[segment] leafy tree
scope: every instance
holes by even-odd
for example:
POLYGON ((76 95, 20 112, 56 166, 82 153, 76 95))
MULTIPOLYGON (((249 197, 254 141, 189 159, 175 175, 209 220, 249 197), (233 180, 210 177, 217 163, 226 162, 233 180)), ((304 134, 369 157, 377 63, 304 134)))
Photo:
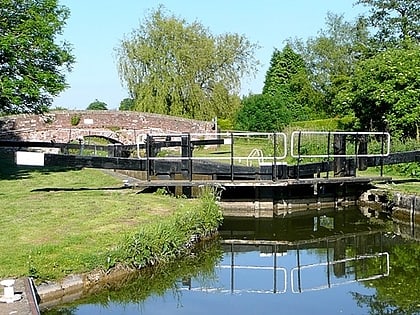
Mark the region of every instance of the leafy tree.
POLYGON ((122 111, 129 111, 133 109, 135 104, 133 99, 131 98, 124 98, 120 103, 119 110, 122 111))
POLYGON ((69 44, 65 42, 56 44, 56 36, 62 34, 65 22, 69 15, 69 10, 65 7, 58 4, 58 0, 0 0, 0 113, 10 114, 17 113, 41 113, 47 111, 52 102, 52 97, 57 95, 66 88, 65 78, 62 72, 66 67, 68 71, 74 61, 69 44))
POLYGON ((184 20, 165 13, 161 6, 146 17, 138 29, 133 31, 130 37, 123 40, 117 51, 119 72, 121 79, 128 89, 135 102, 134 109, 139 111, 152 112, 202 119, 208 119, 216 116, 222 118, 233 115, 237 101, 235 97, 239 92, 241 77, 254 73, 258 63, 254 57, 254 51, 257 47, 244 37, 236 34, 224 34, 217 36, 213 35, 202 25, 198 22, 188 23, 184 20))
POLYGON ((235 128, 239 130, 262 132, 270 132, 279 131, 291 121, 291 111, 289 107, 290 96, 278 93, 274 96, 267 94, 257 94, 244 97, 242 101, 242 106, 237 115, 235 128))
POLYGON ((107 104, 97 99, 96 100, 88 105, 87 110, 107 110, 107 104))
POLYGON ((372 129, 381 131, 387 128, 396 135, 401 135, 407 137, 419 137, 420 111, 420 46, 416 44, 408 44, 410 49, 392 48, 371 58, 358 63, 347 89, 341 91, 336 100, 336 108, 351 108, 359 120, 361 129, 372 129))
POLYGON ((343 15, 328 13, 326 19, 326 29, 319 32, 317 37, 309 38, 305 43, 300 39, 289 39, 288 42, 291 46, 305 61, 309 76, 309 80, 318 92, 322 93, 324 101, 319 103, 324 105, 323 111, 331 115, 339 115, 346 114, 336 108, 331 104, 338 92, 345 86, 353 72, 356 62, 371 54, 370 49, 368 32, 366 24, 361 20, 352 23, 344 21, 343 15))
POLYGON ((265 82, 263 89, 263 94, 268 94, 274 96, 278 94, 284 94, 288 95, 290 105, 295 105, 294 120, 305 120, 310 118, 309 112, 314 112, 313 108, 318 110, 322 101, 322 95, 313 88, 309 79, 304 60, 299 54, 295 53, 288 43, 281 51, 275 49, 271 59, 270 66, 267 72, 265 82))
POLYGON ((305 65, 304 61, 301 56, 294 52, 290 45, 288 44, 280 51, 275 49, 271 58, 270 65, 266 75, 263 90, 263 94, 275 95, 281 87, 288 85, 293 76, 297 74, 305 71, 305 65))
POLYGON ((366 19, 370 25, 377 31, 374 37, 375 41, 379 44, 379 47, 386 47, 390 45, 395 45, 399 43, 403 43, 407 40, 416 41, 420 41, 420 4, 418 0, 359 0, 355 3, 370 7, 369 14, 366 19))

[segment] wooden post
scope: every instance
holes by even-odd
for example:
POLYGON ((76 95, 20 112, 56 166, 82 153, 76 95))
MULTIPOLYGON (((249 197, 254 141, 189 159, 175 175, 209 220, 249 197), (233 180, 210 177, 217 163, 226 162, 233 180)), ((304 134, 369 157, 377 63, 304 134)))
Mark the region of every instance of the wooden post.
MULTIPOLYGON (((357 154, 360 155, 362 154, 365 155, 367 154, 368 144, 367 135, 360 135, 359 142, 359 144, 357 154)), ((365 157, 359 157, 357 163, 358 170, 359 170, 363 171, 367 169, 367 158, 365 157)))
MULTIPOLYGON (((192 168, 191 159, 192 151, 191 147, 190 134, 186 134, 188 135, 182 135, 181 138, 181 154, 183 159, 182 160, 182 170, 181 168, 182 175, 184 179, 192 180, 192 168)), ((183 186, 182 189, 182 194, 189 198, 192 194, 191 186, 183 186)))
MULTIPOLYGON (((333 146, 334 150, 334 155, 342 155, 344 156, 346 153, 346 135, 340 134, 334 134, 334 142, 333 146)), ((334 176, 337 177, 342 177, 346 175, 346 159, 345 157, 334 157, 334 176)))

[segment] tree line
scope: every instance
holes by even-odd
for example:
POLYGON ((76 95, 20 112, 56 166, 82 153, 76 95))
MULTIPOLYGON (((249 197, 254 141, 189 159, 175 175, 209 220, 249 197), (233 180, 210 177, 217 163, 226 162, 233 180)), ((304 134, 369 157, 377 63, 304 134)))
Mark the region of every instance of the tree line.
MULTIPOLYGON (((169 12, 162 6, 149 11, 136 29, 122 39, 115 50, 119 75, 129 94, 120 104, 120 110, 132 110, 158 113, 207 120, 217 117, 232 128, 253 131, 278 131, 291 122, 333 117, 349 117, 349 128, 357 130, 389 131, 398 136, 419 138, 420 104, 420 3, 416 0, 357 0, 355 5, 366 6, 366 14, 358 17, 353 21, 345 21, 342 15, 327 13, 325 29, 320 30, 316 36, 309 39, 289 38, 281 49, 274 49, 261 93, 239 97, 241 80, 256 73, 260 64, 255 55, 258 45, 249 41, 245 36, 232 33, 215 35, 198 21, 189 22, 169 12)), ((41 113, 50 110, 53 98, 66 88, 64 70, 70 70, 74 60, 70 45, 66 42, 56 43, 56 36, 62 32, 70 12, 56 0, 0 0, 0 114, 29 113, 41 113)), ((106 104, 97 100, 88 106, 92 109, 106 109, 106 104)))

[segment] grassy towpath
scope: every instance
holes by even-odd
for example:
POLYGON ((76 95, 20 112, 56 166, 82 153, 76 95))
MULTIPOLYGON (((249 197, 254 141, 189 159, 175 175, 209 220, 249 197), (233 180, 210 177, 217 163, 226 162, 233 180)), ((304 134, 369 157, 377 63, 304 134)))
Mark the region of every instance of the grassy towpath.
POLYGON ((69 274, 88 272, 97 268, 108 268, 110 263, 110 254, 124 239, 126 235, 134 233, 139 227, 155 222, 160 218, 170 216, 178 209, 194 207, 198 200, 176 199, 167 195, 147 194, 137 194, 137 190, 121 189, 123 185, 122 180, 93 169, 75 170, 52 170, 16 167, 9 154, 0 153, 0 278, 24 276, 32 276, 41 280, 62 278, 69 274))

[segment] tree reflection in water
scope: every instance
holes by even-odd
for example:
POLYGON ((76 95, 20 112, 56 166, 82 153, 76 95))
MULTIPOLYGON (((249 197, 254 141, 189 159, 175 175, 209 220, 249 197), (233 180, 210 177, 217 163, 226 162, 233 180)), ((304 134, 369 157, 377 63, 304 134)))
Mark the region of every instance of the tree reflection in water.
MULTIPOLYGON (((226 219, 220 231, 220 240, 209 242, 185 259, 132 274, 116 283, 109 283, 102 291, 89 292, 86 297, 72 305, 66 305, 44 312, 44 314, 87 314, 87 306, 92 314, 95 308, 121 308, 120 313, 127 314, 147 313, 148 308, 155 304, 161 306, 173 298, 177 314, 187 314, 192 300, 196 298, 203 314, 214 314, 215 300, 222 299, 225 306, 240 310, 236 296, 244 304, 253 302, 262 310, 269 309, 268 303, 258 305, 259 298, 255 295, 278 297, 272 301, 274 311, 280 303, 286 305, 290 303, 307 304, 305 310, 315 314, 314 301, 322 301, 322 295, 333 296, 331 304, 338 304, 344 299, 350 299, 348 311, 354 314, 420 314, 419 279, 420 243, 403 239, 392 232, 392 224, 375 224, 381 221, 365 218, 357 209, 344 211, 316 212, 316 216, 310 215, 271 219, 226 219), (130 313, 129 304, 135 305, 137 310, 130 313), (205 295, 197 297, 201 292, 205 295)), ((245 308, 241 313, 252 312, 245 308)), ((300 313, 297 307, 293 313, 300 313)))

